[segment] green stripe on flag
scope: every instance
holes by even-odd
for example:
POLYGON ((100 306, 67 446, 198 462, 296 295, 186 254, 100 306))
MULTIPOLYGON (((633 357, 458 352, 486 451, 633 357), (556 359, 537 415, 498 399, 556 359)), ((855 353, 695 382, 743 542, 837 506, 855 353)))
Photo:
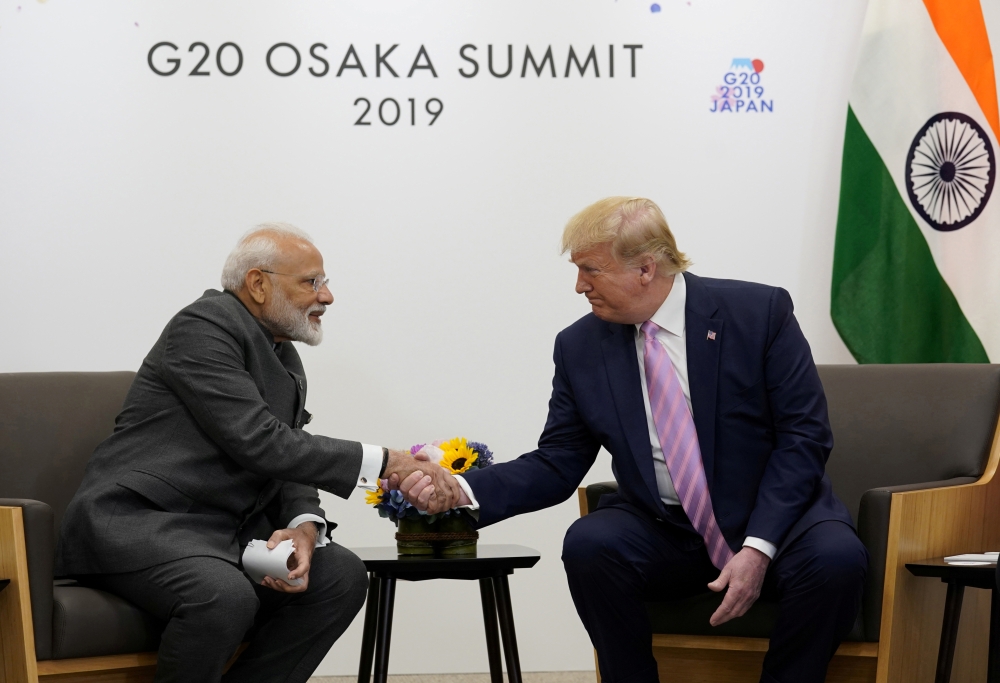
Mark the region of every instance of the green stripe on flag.
POLYGON ((859 363, 989 362, 984 348, 937 268, 925 239, 898 191, 883 161, 854 114, 849 107, 844 147, 839 209, 835 245, 831 302, 832 319, 844 342, 859 363))

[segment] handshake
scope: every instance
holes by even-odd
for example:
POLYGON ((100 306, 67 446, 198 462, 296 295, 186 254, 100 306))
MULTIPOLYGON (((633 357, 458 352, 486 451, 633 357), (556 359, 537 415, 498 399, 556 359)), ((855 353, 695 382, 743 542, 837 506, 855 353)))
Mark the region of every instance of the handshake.
POLYGON ((432 514, 444 512, 453 508, 471 504, 471 500, 451 472, 439 464, 432 461, 427 452, 422 450, 412 455, 407 451, 390 450, 381 485, 386 491, 399 490, 407 501, 419 510, 432 514))

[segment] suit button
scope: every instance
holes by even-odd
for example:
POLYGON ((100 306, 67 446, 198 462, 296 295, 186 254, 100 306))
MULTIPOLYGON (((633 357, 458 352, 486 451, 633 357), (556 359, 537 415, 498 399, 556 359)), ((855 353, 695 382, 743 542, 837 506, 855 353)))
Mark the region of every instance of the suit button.
POLYGON ((303 425, 301 421, 296 421, 295 424, 295 428, 301 428, 303 425))
POLYGON ((298 381, 298 385, 300 389, 304 389, 304 383, 301 379, 298 381))

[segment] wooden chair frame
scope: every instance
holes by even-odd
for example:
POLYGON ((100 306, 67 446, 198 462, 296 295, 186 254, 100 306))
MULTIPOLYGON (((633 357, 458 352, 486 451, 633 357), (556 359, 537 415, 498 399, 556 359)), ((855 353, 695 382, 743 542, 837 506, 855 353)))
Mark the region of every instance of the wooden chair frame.
POLYGON ((0 683, 37 683, 41 682, 78 683, 147 683, 153 679, 156 660, 155 652, 73 659, 36 661, 23 521, 21 508, 0 506, 0 578, 9 578, 11 582, 0 594, 0 683))
MULTIPOLYGON (((996 476, 1000 458, 1000 425, 998 421, 984 474, 976 482, 958 486, 892 493, 879 643, 843 642, 832 661, 826 683, 910 683, 934 680, 946 590, 945 584, 931 579, 914 577, 905 569, 905 563, 933 557, 1000 549, 1000 477, 996 476)), ((653 648, 663 682, 693 680, 705 683, 757 683, 768 639, 654 634, 653 648)), ((990 591, 967 588, 952 676, 955 683, 985 680, 990 614, 990 591)), ((589 512, 585 487, 578 490, 581 516, 589 512)))

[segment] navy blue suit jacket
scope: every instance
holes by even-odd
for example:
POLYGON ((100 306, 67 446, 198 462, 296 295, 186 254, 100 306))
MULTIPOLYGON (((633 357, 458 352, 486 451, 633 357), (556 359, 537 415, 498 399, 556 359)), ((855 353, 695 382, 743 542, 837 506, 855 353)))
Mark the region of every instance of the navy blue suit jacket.
MULTIPOLYGON (((820 521, 837 520, 852 525, 848 511, 833 493, 824 468, 833 444, 824 392, 807 343, 795 319, 791 299, 784 289, 751 283, 703 278, 687 273, 686 336, 688 371, 694 418, 716 518, 730 547, 738 551, 747 535, 762 538, 782 549, 802 532, 820 521)), ((570 497, 592 465, 601 446, 611 453, 620 498, 657 519, 665 513, 656 485, 635 345, 635 326, 606 323, 590 313, 557 335, 554 353, 555 371, 547 421, 536 450, 515 460, 464 474, 480 505, 480 527, 556 504, 570 497)))

